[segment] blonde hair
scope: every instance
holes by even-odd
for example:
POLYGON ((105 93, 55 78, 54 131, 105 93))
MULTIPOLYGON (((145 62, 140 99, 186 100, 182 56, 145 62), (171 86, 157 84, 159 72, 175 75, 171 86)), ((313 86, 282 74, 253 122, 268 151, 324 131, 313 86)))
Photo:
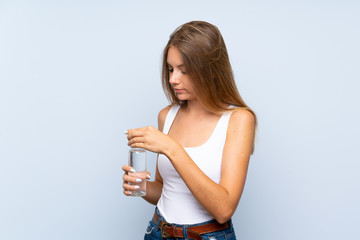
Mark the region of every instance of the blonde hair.
POLYGON ((168 42, 163 52, 162 75, 162 84, 165 94, 172 105, 180 103, 169 81, 169 71, 167 61, 168 51, 170 47, 176 47, 181 53, 186 71, 190 78, 197 98, 204 107, 209 111, 216 114, 220 114, 233 110, 228 106, 233 105, 247 110, 253 114, 255 121, 255 128, 257 124, 256 114, 247 106, 241 97, 235 83, 233 73, 224 40, 218 28, 212 24, 202 21, 194 21, 183 24, 172 33, 168 42))

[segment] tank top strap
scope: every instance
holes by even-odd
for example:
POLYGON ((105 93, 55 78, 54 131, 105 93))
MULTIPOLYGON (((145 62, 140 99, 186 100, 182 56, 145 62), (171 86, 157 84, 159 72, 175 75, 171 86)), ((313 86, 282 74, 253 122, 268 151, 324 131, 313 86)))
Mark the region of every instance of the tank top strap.
MULTIPOLYGON (((232 114, 232 111, 228 112, 223 113, 212 135, 210 140, 211 140, 215 141, 212 143, 219 144, 215 142, 217 141, 225 141, 226 139, 228 126, 230 118, 232 114)), ((237 106, 231 105, 230 104, 229 108, 234 108, 237 106)))
POLYGON ((210 140, 218 141, 222 141, 226 139, 228 125, 230 117, 232 112, 225 112, 227 113, 223 113, 223 114, 220 118, 212 135, 210 140))
MULTIPOLYGON (((220 125, 221 125, 220 127, 225 134, 227 133, 228 124, 231 116, 232 115, 232 111, 228 112, 225 112, 222 116, 220 120, 220 125)), ((229 105, 230 110, 231 109, 236 108, 236 106, 234 105, 229 105)))
POLYGON ((173 105, 170 109, 166 117, 163 129, 163 133, 166 134, 168 134, 169 130, 171 127, 177 113, 180 108, 180 105, 173 105))
POLYGON ((227 131, 227 129, 230 117, 231 117, 232 112, 227 112, 223 114, 220 122, 222 129, 225 129, 223 130, 227 131))

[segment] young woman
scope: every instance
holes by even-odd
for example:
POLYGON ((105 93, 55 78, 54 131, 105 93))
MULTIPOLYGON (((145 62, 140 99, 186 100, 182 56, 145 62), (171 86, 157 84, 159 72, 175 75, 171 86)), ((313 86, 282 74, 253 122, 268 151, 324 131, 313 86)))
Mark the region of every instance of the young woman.
MULTIPOLYGON (((143 198, 156 206, 154 216, 150 222, 145 234, 145 239, 236 239, 231 220, 239 202, 244 187, 250 155, 253 151, 254 136, 256 125, 256 117, 253 111, 244 103, 236 87, 225 44, 221 34, 217 27, 209 23, 200 21, 194 21, 185 24, 176 29, 170 37, 163 54, 162 77, 162 85, 171 105, 161 110, 158 116, 158 129, 149 127, 127 130, 128 145, 132 148, 142 148, 159 154, 158 159, 155 181, 147 183, 147 195, 143 198)), ((124 195, 130 195, 136 188, 128 183, 136 183, 136 179, 127 174, 134 169, 126 165, 122 167, 125 172, 123 179, 124 195)))

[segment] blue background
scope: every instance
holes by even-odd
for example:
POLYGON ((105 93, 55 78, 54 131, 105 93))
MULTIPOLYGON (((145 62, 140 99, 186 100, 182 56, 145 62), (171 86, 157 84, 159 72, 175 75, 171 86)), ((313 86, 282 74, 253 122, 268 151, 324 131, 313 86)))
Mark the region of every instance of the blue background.
MULTIPOLYGON (((259 122, 255 153, 251 159, 246 186, 241 200, 233 219, 238 238, 255 240, 272 239, 282 240, 311 239, 359 239, 360 193, 359 158, 360 112, 359 82, 360 50, 359 13, 360 5, 358 1, 281 0, 223 1, 104 1, 40 1, 0 0, 0 239, 58 240, 141 239, 153 212, 153 206, 138 198, 125 197, 122 193, 122 165, 127 163, 128 148, 126 139, 122 132, 127 129, 157 124, 157 112, 168 104, 160 84, 161 52, 173 30, 180 25, 191 20, 206 20, 218 26, 226 42, 239 90, 245 100, 257 113, 259 122)), ((149 154, 149 165, 154 177, 155 154, 149 154)))

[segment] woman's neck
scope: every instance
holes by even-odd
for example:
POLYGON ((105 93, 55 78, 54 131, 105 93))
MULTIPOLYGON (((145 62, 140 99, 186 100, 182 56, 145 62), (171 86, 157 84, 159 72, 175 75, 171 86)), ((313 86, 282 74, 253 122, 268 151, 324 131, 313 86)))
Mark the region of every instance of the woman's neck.
POLYGON ((190 115, 203 115, 212 114, 197 100, 188 100, 185 105, 184 107, 184 111, 188 113, 190 115))

